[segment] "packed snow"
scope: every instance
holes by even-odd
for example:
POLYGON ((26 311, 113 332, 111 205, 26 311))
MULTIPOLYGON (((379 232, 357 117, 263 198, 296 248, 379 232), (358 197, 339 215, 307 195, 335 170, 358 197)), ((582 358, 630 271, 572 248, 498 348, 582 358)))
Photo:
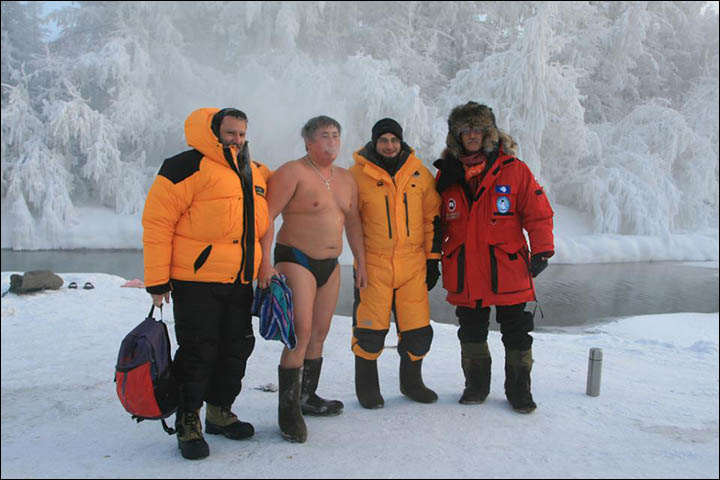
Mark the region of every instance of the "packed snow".
MULTIPOLYGON (((122 337, 146 316, 151 302, 143 289, 121 287, 127 280, 108 274, 59 274, 66 281, 61 289, 20 296, 10 293, 2 299, 2 477, 103 478, 471 478, 494 477, 539 478, 718 478, 718 314, 686 313, 632 317, 588 327, 534 332, 533 395, 540 408, 528 416, 513 412, 503 395, 503 351, 498 331, 490 331, 489 344, 494 359, 491 394, 483 405, 468 406, 457 403, 464 384, 455 326, 433 322, 435 337, 423 369, 426 384, 440 395, 437 404, 417 404, 399 394, 395 332, 389 333, 379 364, 384 410, 363 410, 354 394, 354 362, 350 347, 351 318, 336 315, 326 342, 319 395, 344 401, 344 414, 331 418, 308 417, 309 438, 306 444, 292 444, 282 439, 277 424, 277 392, 262 391, 270 384, 277 385, 277 367, 282 344, 258 338, 234 411, 256 427, 254 438, 240 442, 208 434, 211 456, 195 463, 181 458, 175 438, 166 435, 158 422, 135 423, 120 405, 113 382, 114 366, 122 337), (600 396, 585 395, 589 348, 602 347, 604 355, 600 396), (95 284, 94 290, 67 289, 71 282, 95 284)), ((165 308, 163 315, 175 347, 172 308, 165 308)), ((8 290, 10 272, 1 273, 2 291, 8 290)))

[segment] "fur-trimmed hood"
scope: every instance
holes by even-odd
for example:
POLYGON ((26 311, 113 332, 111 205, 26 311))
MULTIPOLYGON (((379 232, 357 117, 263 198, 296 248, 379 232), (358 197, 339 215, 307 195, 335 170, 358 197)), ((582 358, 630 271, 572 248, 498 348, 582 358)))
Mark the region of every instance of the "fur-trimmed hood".
MULTIPOLYGON (((440 175, 437 181, 436 187, 438 192, 441 193, 451 185, 458 183, 467 189, 467 185, 465 182, 465 170, 462 163, 456 155, 450 148, 446 148, 439 159, 434 162, 433 166, 440 171, 440 175)), ((516 156, 515 148, 518 146, 509 135, 502 132, 500 134, 500 143, 495 150, 486 155, 486 171, 490 169, 500 155, 505 155, 516 156), (510 149, 506 149, 506 145, 510 145, 510 149)))
POLYGON ((482 129, 483 133, 482 151, 488 155, 497 150, 501 143, 506 154, 516 155, 517 145, 511 136, 497 128, 494 113, 490 107, 471 101, 453 109, 448 119, 448 134, 446 140, 447 149, 457 159, 465 153, 460 137, 460 130, 465 127, 482 129))

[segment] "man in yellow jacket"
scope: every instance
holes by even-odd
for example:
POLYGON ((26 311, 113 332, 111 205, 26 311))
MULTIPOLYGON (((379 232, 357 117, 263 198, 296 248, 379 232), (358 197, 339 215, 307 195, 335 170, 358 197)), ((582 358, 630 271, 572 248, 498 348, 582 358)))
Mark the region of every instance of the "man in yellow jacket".
POLYGON ((252 281, 256 277, 261 260, 260 239, 269 228, 268 208, 265 198, 267 173, 251 160, 246 139, 247 116, 238 109, 201 108, 191 113, 185 121, 186 140, 191 149, 165 160, 148 194, 142 219, 146 288, 157 307, 168 301, 172 292, 176 335, 178 344, 173 369, 179 384, 181 397, 176 419, 179 447, 184 458, 196 459, 208 456, 209 448, 203 437, 199 414, 203 401, 207 402, 205 433, 222 434, 231 439, 248 438, 254 434, 254 426, 239 419, 230 409, 241 388, 247 361, 255 345, 250 313, 253 297, 252 281))
POLYGON ((358 400, 365 409, 383 408, 384 402, 379 386, 377 360, 383 350, 385 337, 389 329, 391 310, 395 317, 398 337, 398 352, 400 356, 400 391, 417 402, 430 403, 437 401, 437 394, 425 386, 421 374, 422 362, 430 347, 433 333, 430 323, 428 291, 434 287, 439 275, 438 263, 440 258, 439 218, 440 198, 436 191, 433 177, 408 145, 404 143, 402 127, 393 119, 386 118, 377 122, 372 130, 372 140, 354 154, 355 165, 349 169, 358 183, 360 212, 366 254, 367 288, 355 290, 352 347, 355 358, 355 383, 358 400))

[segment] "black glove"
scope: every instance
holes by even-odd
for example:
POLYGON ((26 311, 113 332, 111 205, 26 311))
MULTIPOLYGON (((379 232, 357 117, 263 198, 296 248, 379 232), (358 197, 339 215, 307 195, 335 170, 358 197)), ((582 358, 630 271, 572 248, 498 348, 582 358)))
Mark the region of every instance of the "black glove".
POLYGON ((548 265, 548 257, 552 256, 553 252, 544 252, 532 255, 530 263, 529 270, 533 278, 537 277, 548 265))
POLYGON ((428 259, 426 262, 426 282, 428 291, 432 290, 435 286, 437 282, 440 275, 439 266, 439 260, 435 259, 428 259))

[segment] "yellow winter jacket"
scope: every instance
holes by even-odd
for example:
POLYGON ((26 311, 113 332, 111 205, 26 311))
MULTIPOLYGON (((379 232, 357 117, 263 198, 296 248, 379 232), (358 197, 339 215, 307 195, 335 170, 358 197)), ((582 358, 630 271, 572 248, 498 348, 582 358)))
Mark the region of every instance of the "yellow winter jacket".
POLYGON ((362 223, 366 254, 384 257, 403 257, 421 254, 424 259, 440 259, 439 232, 435 235, 434 222, 439 216, 441 200, 436 190, 433 177, 410 148, 405 153, 408 157, 392 179, 387 171, 373 161, 372 145, 370 143, 353 154, 355 165, 349 169, 354 176, 359 188, 359 207, 362 223))
POLYGON ((250 283, 257 274, 261 259, 260 237, 265 233, 269 224, 268 207, 265 199, 267 171, 261 171, 262 166, 250 161, 247 142, 240 153, 234 146, 224 150, 211 129, 211 122, 218 108, 202 108, 191 113, 185 121, 185 133, 188 145, 194 149, 165 160, 148 194, 142 218, 145 274, 145 283, 150 293, 161 293, 170 290, 170 278, 187 281, 230 283, 235 282, 239 274, 241 283, 250 283))

